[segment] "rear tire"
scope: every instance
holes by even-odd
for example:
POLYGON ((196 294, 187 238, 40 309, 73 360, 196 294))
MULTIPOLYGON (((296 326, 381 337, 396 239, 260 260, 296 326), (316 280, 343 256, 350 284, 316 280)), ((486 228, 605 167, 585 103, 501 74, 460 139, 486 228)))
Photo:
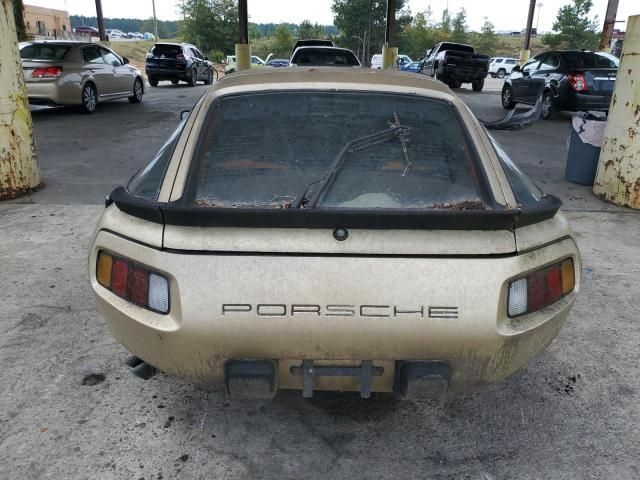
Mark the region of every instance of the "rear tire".
POLYGON ((207 72, 207 77, 204 81, 205 86, 206 85, 210 85, 212 84, 214 80, 214 76, 213 69, 212 69, 207 72))
POLYGON ((516 105, 513 99, 513 93, 511 87, 508 85, 504 85, 501 95, 502 107, 508 110, 512 110, 516 105))
POLYGON ((462 82, 461 81, 453 80, 449 82, 449 84, 450 88, 455 89, 460 88, 462 84, 462 82))
POLYGON ((128 100, 133 104, 141 103, 143 95, 143 87, 142 82, 140 78, 136 78, 134 82, 133 92, 132 96, 128 97, 128 100))
POLYGON ((190 81, 190 85, 191 87, 195 87, 197 84, 198 79, 197 74, 197 72, 194 68, 191 73, 190 81))
POLYGON ((95 86, 90 83, 86 83, 82 90, 82 102, 81 106, 82 108, 82 112, 86 114, 92 114, 95 112, 97 105, 97 91, 95 86))
POLYGON ((177 85, 179 84, 179 80, 171 80, 171 82, 173 85, 177 85))
POLYGON ((542 114, 542 118, 545 120, 555 120, 558 116, 558 112, 554 104, 553 97, 552 93, 549 91, 545 91, 543 95, 542 114))
POLYGON ((497 75, 498 78, 503 79, 506 75, 506 70, 502 68, 498 70, 497 75))
POLYGON ((473 82, 472 83, 472 88, 474 92, 481 92, 483 89, 484 83, 484 79, 473 82))
POLYGON ((434 78, 439 81, 443 83, 447 84, 446 77, 442 74, 441 74, 436 71, 434 73, 434 78))
POLYGON ((158 81, 155 77, 149 76, 148 78, 149 84, 153 87, 157 87, 158 85, 158 81))

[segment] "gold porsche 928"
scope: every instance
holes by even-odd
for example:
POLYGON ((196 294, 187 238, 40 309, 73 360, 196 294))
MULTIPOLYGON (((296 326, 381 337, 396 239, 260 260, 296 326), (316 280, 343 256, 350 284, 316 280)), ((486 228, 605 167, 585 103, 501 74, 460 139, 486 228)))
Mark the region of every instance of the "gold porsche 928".
POLYGON ((126 361, 137 375, 147 379, 158 370, 234 397, 269 398, 279 389, 298 389, 308 398, 317 390, 356 391, 366 398, 373 392, 390 392, 413 397, 498 381, 521 369, 559 333, 580 288, 580 255, 557 198, 541 193, 487 133, 463 102, 441 83, 410 74, 387 71, 291 68, 239 73, 223 80, 204 95, 147 167, 108 197, 107 206, 98 224, 89 259, 90 279, 101 311, 114 337, 132 354, 126 361))

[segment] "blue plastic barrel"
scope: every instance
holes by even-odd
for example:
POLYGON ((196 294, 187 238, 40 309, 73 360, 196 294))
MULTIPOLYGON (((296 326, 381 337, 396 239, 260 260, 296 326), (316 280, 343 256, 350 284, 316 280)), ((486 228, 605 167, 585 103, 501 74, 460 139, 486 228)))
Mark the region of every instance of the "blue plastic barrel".
POLYGON ((575 122, 571 121, 571 132, 569 149, 565 172, 565 178, 570 182, 584 185, 593 186, 598 164, 601 148, 590 143, 583 142, 580 135, 586 129, 590 127, 589 122, 601 122, 604 120, 591 118, 583 118, 580 126, 576 129, 575 122))

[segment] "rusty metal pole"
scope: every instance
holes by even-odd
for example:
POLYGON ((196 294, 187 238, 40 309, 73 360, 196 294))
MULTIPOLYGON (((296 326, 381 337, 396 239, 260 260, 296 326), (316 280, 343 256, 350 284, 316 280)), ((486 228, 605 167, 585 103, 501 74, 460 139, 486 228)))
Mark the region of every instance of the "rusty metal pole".
POLYGON ((251 55, 248 34, 248 15, 247 0, 239 0, 238 5, 239 29, 239 43, 235 44, 236 62, 236 70, 247 70, 251 68, 251 55))
POLYGON ((396 0, 387 0, 386 28, 385 29, 385 42, 382 53, 382 61, 383 63, 382 68, 386 69, 393 68, 396 63, 398 55, 398 48, 394 47, 396 35, 395 36, 396 10, 396 0))
POLYGON ((100 41, 106 41, 106 35, 104 25, 104 21, 102 9, 101 0, 96 0, 96 13, 98 25, 99 35, 100 41))
POLYGON ((14 17, 12 0, 0 0, 0 69, 0 200, 12 199, 38 188, 43 183, 37 163, 33 128, 23 76, 14 17))
POLYGON ((601 51, 608 49, 612 38, 614 28, 616 21, 617 12, 618 8, 618 0, 609 0, 606 12, 605 19, 601 36, 600 40, 599 49, 601 51))
POLYGON ((530 42, 533 22, 536 4, 536 0, 530 0, 530 2, 524 41, 523 48, 520 54, 520 58, 519 63, 522 64, 528 60, 530 56, 530 42))
POLYGON ((628 18, 622 54, 606 127, 593 190, 596 195, 615 204, 640 210, 640 84, 638 80, 640 73, 640 14, 628 18))

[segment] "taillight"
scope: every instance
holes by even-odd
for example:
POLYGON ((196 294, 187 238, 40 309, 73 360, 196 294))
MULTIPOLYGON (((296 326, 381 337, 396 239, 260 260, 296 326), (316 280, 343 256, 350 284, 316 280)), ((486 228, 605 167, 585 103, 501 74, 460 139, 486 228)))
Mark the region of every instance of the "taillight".
POLYGON ((568 74, 568 79, 571 86, 575 91, 581 92, 588 91, 586 80, 583 74, 568 74))
POLYGON ((138 306, 160 313, 169 313, 169 284, 166 278, 160 274, 128 260, 100 251, 98 255, 96 270, 96 275, 98 283, 118 296, 138 306))
POLYGON ((63 68, 62 66, 51 66, 49 67, 34 69, 31 74, 31 78, 57 78, 62 74, 63 68))
POLYGON ((569 258, 531 273, 525 277, 511 281, 509 285, 508 302, 508 317, 515 317, 540 310, 556 302, 574 290, 575 282, 574 262, 569 258))

